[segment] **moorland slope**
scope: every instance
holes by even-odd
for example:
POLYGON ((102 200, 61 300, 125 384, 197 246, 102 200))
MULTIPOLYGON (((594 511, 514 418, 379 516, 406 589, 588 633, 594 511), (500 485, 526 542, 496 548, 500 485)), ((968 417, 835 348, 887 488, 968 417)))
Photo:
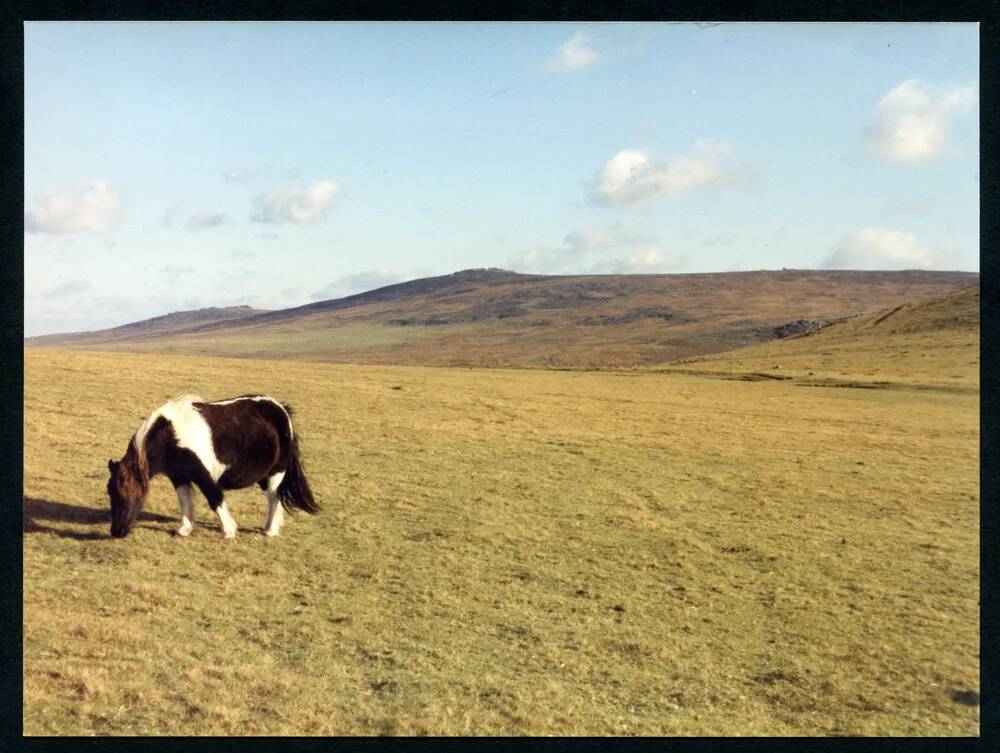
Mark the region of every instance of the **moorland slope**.
POLYGON ((268 312, 262 309, 256 309, 246 305, 226 307, 211 307, 194 310, 175 312, 107 329, 75 333, 64 333, 29 337, 24 340, 27 346, 48 346, 53 347, 101 345, 160 336, 171 333, 191 330, 200 326, 239 319, 268 312))
POLYGON ((815 331, 747 348, 667 364, 656 368, 663 371, 682 371, 745 379, 793 379, 805 384, 830 384, 869 387, 902 386, 922 386, 977 390, 979 386, 980 308, 980 287, 976 285, 927 300, 893 306, 870 314, 860 315, 815 331))
POLYGON ((854 315, 930 298, 978 283, 978 274, 961 272, 790 270, 701 274, 540 276, 487 268, 410 281, 351 296, 278 311, 246 311, 239 315, 187 321, 181 313, 103 332, 31 338, 25 345, 184 354, 291 359, 371 364, 504 366, 582 368, 651 365, 676 359, 716 353, 768 341, 854 315))

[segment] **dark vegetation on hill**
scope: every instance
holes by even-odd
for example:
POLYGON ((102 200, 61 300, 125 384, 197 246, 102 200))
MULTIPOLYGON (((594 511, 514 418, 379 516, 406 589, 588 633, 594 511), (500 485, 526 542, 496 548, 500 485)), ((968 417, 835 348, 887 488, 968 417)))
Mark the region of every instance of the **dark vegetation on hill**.
POLYGON ((266 312, 246 305, 227 307, 210 307, 194 310, 174 312, 167 314, 113 328, 88 332, 46 335, 26 338, 26 345, 66 345, 90 343, 102 343, 129 338, 160 335, 169 332, 185 331, 202 324, 239 319, 266 312))
POLYGON ((26 344, 250 357, 268 357, 360 363, 552 367, 576 368, 642 365, 725 351, 810 331, 851 316, 937 296, 979 282, 976 273, 916 271, 885 272, 793 270, 699 274, 542 276, 520 274, 498 269, 477 269, 396 284, 348 297, 281 310, 233 312, 183 321, 180 313, 103 332, 34 338, 26 344))

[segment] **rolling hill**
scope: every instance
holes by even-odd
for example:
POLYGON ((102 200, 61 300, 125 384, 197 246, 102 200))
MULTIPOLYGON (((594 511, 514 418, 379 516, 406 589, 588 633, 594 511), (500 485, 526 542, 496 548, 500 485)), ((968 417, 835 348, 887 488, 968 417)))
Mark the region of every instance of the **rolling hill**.
POLYGON ((275 311, 219 309, 179 313, 99 332, 29 338, 25 345, 111 350, 379 364, 501 366, 580 368, 647 365, 732 350, 803 332, 858 314, 923 300, 978 283, 977 273, 916 271, 885 272, 796 270, 698 274, 553 276, 525 275, 498 269, 479 269, 410 281, 343 298, 275 311))
POLYGON ((856 316, 811 333, 795 335, 783 340, 666 365, 656 370, 689 372, 744 379, 794 379, 804 384, 870 387, 880 387, 896 385, 979 389, 980 289, 975 285, 928 300, 894 306, 871 314, 856 316))
POLYGON ((172 313, 108 329, 78 333, 56 334, 25 338, 28 346, 72 346, 99 345, 183 331, 202 325, 232 320, 267 312, 245 305, 228 307, 212 307, 172 313))

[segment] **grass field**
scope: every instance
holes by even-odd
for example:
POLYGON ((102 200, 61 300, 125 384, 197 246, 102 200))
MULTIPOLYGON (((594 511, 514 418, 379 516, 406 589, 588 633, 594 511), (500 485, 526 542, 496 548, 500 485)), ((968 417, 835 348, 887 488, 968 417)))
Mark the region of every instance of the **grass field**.
POLYGON ((261 735, 412 734, 767 735, 978 735, 979 589, 978 392, 965 388, 829 389, 782 381, 734 381, 681 373, 528 371, 339 365, 29 349, 25 351, 24 544, 24 730, 26 734, 261 735), (277 540, 260 536, 264 497, 254 489, 228 495, 242 532, 226 542, 203 500, 198 501, 199 526, 189 540, 173 538, 178 504, 166 479, 155 480, 143 520, 127 540, 109 539, 105 461, 120 456, 142 417, 172 395, 193 391, 214 399, 258 390, 295 405, 306 467, 325 512, 291 519, 277 540))

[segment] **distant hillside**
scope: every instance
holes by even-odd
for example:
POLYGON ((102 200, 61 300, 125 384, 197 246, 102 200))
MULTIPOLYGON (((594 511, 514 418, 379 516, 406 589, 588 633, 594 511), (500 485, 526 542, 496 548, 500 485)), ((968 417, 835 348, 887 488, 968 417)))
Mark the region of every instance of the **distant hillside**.
POLYGON ((661 370, 706 373, 744 379, 784 378, 797 380, 805 384, 851 384, 862 386, 910 385, 975 389, 979 387, 980 288, 976 285, 925 301, 899 305, 870 314, 855 317, 808 334, 747 348, 662 366, 661 370))
POLYGON ((253 308, 246 305, 227 307, 212 307, 172 313, 113 328, 80 333, 65 333, 25 338, 26 345, 37 346, 98 345, 189 330, 200 325, 227 321, 267 312, 267 310, 253 308))
POLYGON ((571 368, 646 365, 738 348, 809 330, 849 316, 925 299, 979 282, 975 273, 914 271, 884 272, 793 270, 704 274, 551 276, 523 275, 503 270, 480 269, 400 283, 353 296, 270 312, 245 311, 239 315, 163 323, 153 319, 102 333, 34 339, 26 344, 228 356, 290 358, 341 362, 437 365, 539 366, 571 368))

